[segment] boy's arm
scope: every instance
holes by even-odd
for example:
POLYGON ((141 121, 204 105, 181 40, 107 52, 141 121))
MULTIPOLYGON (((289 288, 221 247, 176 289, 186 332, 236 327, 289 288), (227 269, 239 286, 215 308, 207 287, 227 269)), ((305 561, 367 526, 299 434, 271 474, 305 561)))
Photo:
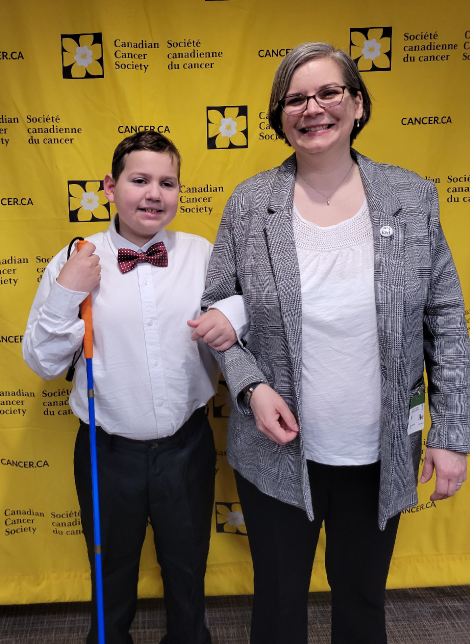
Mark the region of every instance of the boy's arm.
POLYGON ((210 306, 208 310, 219 310, 227 318, 234 330, 236 335, 236 338, 240 343, 249 331, 250 322, 248 312, 246 308, 244 299, 242 295, 233 295, 217 302, 210 306))
POLYGON ((83 261, 96 265, 96 260, 85 260, 94 249, 94 244, 87 244, 80 252, 87 251, 79 258, 75 250, 68 262, 64 264, 65 257, 61 254, 46 268, 32 306, 22 344, 23 356, 29 367, 43 379, 51 379, 62 375, 68 368, 75 352, 81 345, 84 333, 84 323, 78 316, 80 304, 88 294, 87 288, 92 285, 95 278, 91 280, 86 269, 84 281, 72 282, 76 273, 83 270, 83 261), (71 286, 85 289, 84 290, 73 290, 71 286))
POLYGON ((242 338, 247 334, 249 327, 249 320, 243 297, 239 295, 234 295, 218 302, 211 306, 208 311, 192 321, 188 321, 188 326, 195 329, 190 337, 194 342, 202 338, 209 346, 218 351, 224 351, 231 347, 235 342, 242 342, 242 338))
POLYGON ((54 275, 46 269, 44 273, 29 316, 22 344, 23 354, 24 359, 30 368, 42 378, 48 380, 62 375, 68 368, 75 352, 81 345, 84 333, 84 322, 78 317, 79 305, 87 294, 68 290, 57 283, 54 275))

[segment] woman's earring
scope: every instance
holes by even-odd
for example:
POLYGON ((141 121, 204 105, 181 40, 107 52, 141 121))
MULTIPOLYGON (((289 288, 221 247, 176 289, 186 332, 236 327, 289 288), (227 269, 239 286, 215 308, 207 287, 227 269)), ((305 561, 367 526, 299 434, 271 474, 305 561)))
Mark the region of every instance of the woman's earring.
POLYGON ((360 126, 360 121, 359 118, 356 122, 356 125, 358 129, 360 126))

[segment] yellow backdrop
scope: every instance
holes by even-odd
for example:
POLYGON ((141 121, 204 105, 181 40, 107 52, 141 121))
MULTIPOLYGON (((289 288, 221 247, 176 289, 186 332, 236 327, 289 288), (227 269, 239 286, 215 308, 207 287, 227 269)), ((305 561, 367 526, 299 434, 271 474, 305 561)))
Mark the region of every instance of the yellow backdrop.
MULTIPOLYGON (((356 143, 359 151, 375 159, 407 167, 436 182, 441 201, 442 221, 461 277, 469 313, 470 166, 468 162, 470 85, 470 17, 467 1, 395 0, 391 2, 332 0, 321 6, 308 0, 158 0, 107 0, 79 2, 16 0, 2 6, 0 67, 2 82, 0 97, 0 215, 2 231, 0 243, 1 368, 0 381, 0 506, 2 514, 0 604, 89 599, 90 579, 72 471, 72 456, 77 424, 67 404, 70 385, 62 379, 44 383, 28 369, 21 359, 21 340, 32 299, 47 261, 76 235, 88 236, 106 227, 111 214, 102 196, 102 182, 116 144, 128 134, 146 127, 158 130, 174 140, 183 155, 181 207, 172 227, 201 235, 213 241, 226 200, 237 183, 251 175, 280 163, 291 151, 270 131, 265 114, 274 70, 289 50, 304 41, 323 40, 352 52, 374 97, 373 119, 356 143), (233 134, 229 137, 218 134, 223 118, 233 134)), ((434 485, 420 486, 418 505, 403 515, 388 585, 398 587, 470 583, 470 528, 468 484, 454 499, 435 504, 428 500, 434 485)), ((207 581, 208 594, 251 593, 252 573, 247 539, 233 477, 225 455, 226 419, 230 408, 224 384, 210 406, 218 452, 216 499, 207 581)), ((147 539, 141 562, 140 596, 161 595, 162 588, 151 540, 147 539)), ((312 590, 326 590, 322 540, 312 575, 312 590)))

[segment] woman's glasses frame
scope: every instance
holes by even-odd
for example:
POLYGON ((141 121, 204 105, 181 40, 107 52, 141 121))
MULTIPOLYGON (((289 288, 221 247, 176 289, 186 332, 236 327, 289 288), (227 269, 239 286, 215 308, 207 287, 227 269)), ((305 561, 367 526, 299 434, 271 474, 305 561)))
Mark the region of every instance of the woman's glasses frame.
POLYGON ((307 109, 309 100, 313 99, 321 109, 328 109, 336 106, 342 103, 344 96, 344 90, 348 88, 347 86, 334 85, 322 89, 314 95, 306 96, 299 94, 288 96, 278 101, 278 104, 284 112, 289 116, 297 115, 302 113, 307 109), (329 103, 322 100, 322 96, 325 96, 331 89, 341 89, 340 99, 332 103, 329 103), (299 100, 302 103, 292 106, 287 106, 287 110, 285 104, 287 99, 294 99, 294 98, 299 100))

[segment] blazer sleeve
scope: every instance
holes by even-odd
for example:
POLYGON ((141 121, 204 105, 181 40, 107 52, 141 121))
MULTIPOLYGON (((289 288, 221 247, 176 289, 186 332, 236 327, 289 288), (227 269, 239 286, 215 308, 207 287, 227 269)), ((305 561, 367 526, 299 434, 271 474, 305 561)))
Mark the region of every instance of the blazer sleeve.
MULTIPOLYGON (((239 224, 241 211, 246 210, 244 194, 239 187, 232 195, 226 205, 218 232, 209 264, 206 282, 206 289, 202 298, 201 307, 204 312, 212 305, 220 300, 236 295, 243 295, 238 269, 243 270, 240 265, 243 261, 243 236, 241 230, 235 230, 235 224, 239 224)), ((248 385, 255 382, 267 382, 266 378, 257 365, 255 357, 244 347, 237 343, 223 353, 211 350, 219 364, 231 393, 234 403, 242 413, 248 414, 252 411, 244 405, 240 392, 248 385)))
POLYGON ((432 269, 431 282, 424 313, 424 352, 428 383, 428 395, 431 418, 431 428, 428 435, 427 446, 462 452, 470 452, 469 407, 469 376, 470 346, 464 311, 463 298, 459 280, 452 256, 440 224, 438 195, 434 185, 430 183, 428 195, 428 204, 432 269))

